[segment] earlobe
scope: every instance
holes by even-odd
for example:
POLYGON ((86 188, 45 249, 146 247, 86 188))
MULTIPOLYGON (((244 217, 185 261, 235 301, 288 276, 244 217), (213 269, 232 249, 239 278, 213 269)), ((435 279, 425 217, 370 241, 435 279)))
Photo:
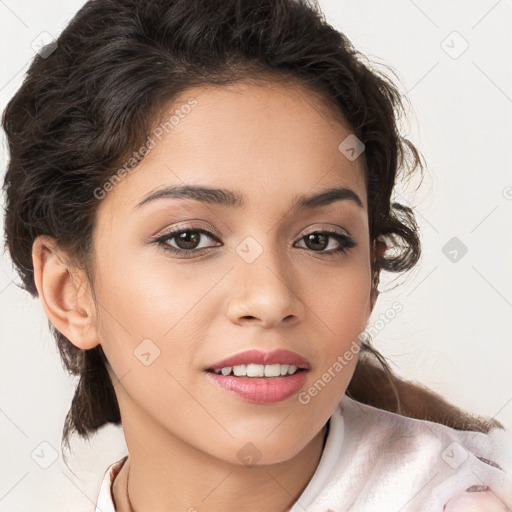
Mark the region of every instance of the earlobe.
POLYGON ((44 310, 53 326, 67 338, 74 345, 81 349, 92 349, 100 343, 93 323, 92 308, 92 300, 87 300, 85 304, 81 304, 83 300, 80 294, 81 286, 76 281, 70 271, 70 266, 53 238, 46 235, 40 235, 34 242, 32 248, 32 258, 34 269, 34 280, 44 310))

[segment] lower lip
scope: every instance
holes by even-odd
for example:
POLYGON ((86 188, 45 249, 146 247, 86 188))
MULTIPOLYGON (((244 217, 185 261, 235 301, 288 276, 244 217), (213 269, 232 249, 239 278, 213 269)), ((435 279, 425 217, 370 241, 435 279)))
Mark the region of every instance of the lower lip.
POLYGON ((207 372, 208 378, 221 388, 236 395, 245 400, 256 403, 268 404, 283 401, 298 392, 305 383, 307 376, 307 370, 301 370, 294 374, 284 377, 245 377, 225 376, 217 374, 213 372, 207 372))

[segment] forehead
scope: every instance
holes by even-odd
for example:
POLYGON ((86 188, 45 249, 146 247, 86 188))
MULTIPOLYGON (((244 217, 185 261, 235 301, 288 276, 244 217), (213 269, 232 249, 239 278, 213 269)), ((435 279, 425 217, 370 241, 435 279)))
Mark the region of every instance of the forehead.
POLYGON ((332 186, 347 186, 355 191, 367 209, 364 177, 364 153, 354 160, 348 159, 339 147, 352 132, 345 121, 318 96, 300 86, 277 83, 260 84, 243 82, 225 86, 206 86, 189 89, 160 111, 145 145, 149 148, 139 164, 125 174, 120 183, 107 193, 104 203, 132 209, 151 191, 171 185, 193 184, 241 191, 246 199, 244 207, 263 204, 263 200, 281 200, 332 186))

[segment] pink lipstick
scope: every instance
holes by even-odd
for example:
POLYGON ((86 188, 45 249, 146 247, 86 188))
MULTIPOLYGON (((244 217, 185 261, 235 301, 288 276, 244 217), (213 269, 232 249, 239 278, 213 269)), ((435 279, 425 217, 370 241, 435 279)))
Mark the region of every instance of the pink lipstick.
POLYGON ((310 368, 308 360, 293 352, 282 349, 276 349, 270 352, 264 352, 257 350, 249 350, 220 361, 205 369, 207 373, 207 378, 221 388, 236 395, 245 400, 256 403, 267 404, 283 401, 300 390, 307 378, 307 373, 310 368))

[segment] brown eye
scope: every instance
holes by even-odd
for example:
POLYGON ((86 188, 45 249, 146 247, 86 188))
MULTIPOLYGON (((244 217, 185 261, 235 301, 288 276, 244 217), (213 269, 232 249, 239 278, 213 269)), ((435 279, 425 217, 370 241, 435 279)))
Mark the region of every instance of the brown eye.
POLYGON ((327 254, 344 253, 357 245, 353 239, 347 235, 334 231, 317 231, 306 235, 300 240, 304 240, 306 244, 306 248, 313 250, 315 252, 319 252, 327 254), (330 239, 335 239, 339 247, 326 251, 325 250, 330 244, 330 239))
POLYGON ((215 246, 208 245, 200 247, 199 245, 205 240, 209 239, 218 240, 212 233, 203 229, 182 227, 171 231, 154 240, 165 250, 178 255, 187 255, 200 252, 203 249, 215 246), (173 241, 174 241, 174 245, 169 244, 173 241))
POLYGON ((329 236, 321 233, 312 233, 303 238, 307 241, 306 244, 308 247, 314 250, 321 250, 325 249, 328 245, 329 240, 329 236))
POLYGON ((176 241, 176 245, 181 249, 188 250, 197 248, 197 246, 199 243, 202 235, 197 232, 191 231, 186 231, 178 234, 173 237, 176 241))

